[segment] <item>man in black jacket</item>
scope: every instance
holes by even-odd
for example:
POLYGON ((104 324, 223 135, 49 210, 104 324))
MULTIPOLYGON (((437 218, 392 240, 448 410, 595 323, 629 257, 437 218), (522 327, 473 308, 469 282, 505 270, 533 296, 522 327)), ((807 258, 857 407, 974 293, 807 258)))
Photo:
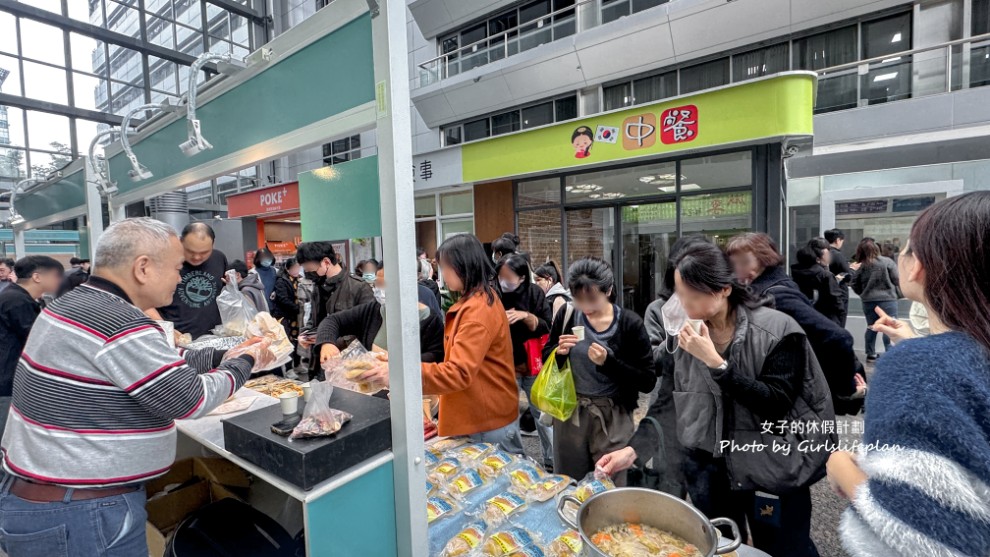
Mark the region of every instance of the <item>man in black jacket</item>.
POLYGON ((845 240, 844 233, 838 229, 832 229, 827 231, 823 234, 826 240, 830 245, 831 259, 829 266, 829 271, 835 275, 840 287, 842 294, 840 301, 842 308, 839 318, 839 322, 840 326, 845 327, 848 314, 849 294, 849 287, 853 276, 853 272, 850 267, 848 260, 841 250, 845 240))
MULTIPOLYGON (((306 277, 315 284, 312 306, 312 321, 308 324, 313 328, 318 328, 329 315, 375 301, 373 291, 367 283, 350 275, 341 264, 340 257, 335 251, 331 242, 306 242, 298 247, 296 260, 303 266, 306 277)), ((313 377, 323 375, 319 365, 320 353, 316 352, 311 359, 310 372, 313 377)))

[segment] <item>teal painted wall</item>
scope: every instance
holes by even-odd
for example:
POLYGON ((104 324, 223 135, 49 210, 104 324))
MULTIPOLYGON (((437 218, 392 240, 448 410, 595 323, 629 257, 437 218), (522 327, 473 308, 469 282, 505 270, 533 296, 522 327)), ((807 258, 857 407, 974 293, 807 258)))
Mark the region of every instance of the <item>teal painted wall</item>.
POLYGON ((306 534, 310 557, 392 557, 397 555, 395 508, 393 484, 393 462, 388 463, 364 475, 308 504, 307 513, 306 534))
MULTIPOLYGON (((186 119, 173 123, 133 147, 139 161, 156 175, 150 181, 160 180, 327 118, 374 100, 374 82, 370 15, 366 14, 312 44, 196 110, 201 123, 203 135, 215 148, 187 158, 177 147, 187 139, 186 119)), ((132 191, 148 181, 133 183, 126 174, 131 166, 122 152, 110 159, 111 178, 116 180, 121 193, 132 191)))
POLYGON ((378 166, 378 156, 371 156, 327 167, 314 171, 298 174, 302 235, 304 241, 341 240, 381 236, 381 217, 378 166))
POLYGON ((80 170, 63 178, 57 182, 27 195, 20 195, 16 197, 15 204, 17 211, 29 221, 41 218, 67 210, 81 207, 85 205, 85 172, 80 170))

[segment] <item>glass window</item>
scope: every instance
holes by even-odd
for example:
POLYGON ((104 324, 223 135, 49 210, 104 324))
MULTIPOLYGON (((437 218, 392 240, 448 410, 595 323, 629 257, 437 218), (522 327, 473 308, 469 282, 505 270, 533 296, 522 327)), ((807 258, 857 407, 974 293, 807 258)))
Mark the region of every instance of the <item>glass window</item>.
POLYGON ((476 121, 466 123, 463 125, 464 131, 464 141, 472 141, 486 138, 490 136, 490 123, 488 118, 484 118, 476 121))
POLYGON ((707 190, 751 186, 753 178, 752 151, 744 151, 732 153, 702 157, 681 161, 681 191, 685 193, 695 190, 707 190))
POLYGON ((603 88, 604 110, 607 111, 614 110, 634 104, 634 99, 632 95, 632 86, 630 82, 626 82, 603 88))
POLYGON ((474 234, 474 218, 465 218, 467 219, 447 220, 441 220, 441 233, 444 241, 454 236, 464 234, 474 234))
POLYGON ((22 55, 28 58, 61 66, 65 66, 64 37, 63 31, 55 27, 27 19, 20 19, 22 55))
POLYGON ((91 110, 101 110, 105 109, 108 96, 107 87, 107 80, 83 73, 73 72, 73 82, 74 104, 79 108, 91 110))
POLYGON ((546 0, 540 0, 524 6, 520 9, 520 20, 524 23, 533 22, 522 26, 519 40, 520 44, 519 49, 524 51, 549 42, 553 41, 552 18, 543 18, 551 12, 550 2, 546 0))
MULTIPOLYGON (((891 58, 870 65, 870 71, 862 77, 862 88, 870 105, 903 99, 911 97, 912 64, 910 56, 892 56, 891 58)), ((907 13, 885 19, 862 23, 862 46, 864 59, 890 55, 911 49, 911 15, 907 13)))
POLYGON ((6 148, 0 148, 0 179, 10 178, 12 182, 23 178, 27 175, 26 152, 20 149, 6 148))
POLYGON ((677 95, 677 72, 668 72, 663 74, 639 79, 633 82, 633 98, 635 104, 643 104, 659 100, 677 95))
POLYGON ((71 19, 103 27, 105 23, 102 7, 98 1, 91 7, 92 2, 76 2, 68 1, 68 15, 71 19))
POLYGON ((574 119, 578 117, 577 104, 577 97, 574 96, 564 98, 555 100, 555 121, 559 122, 574 119))
POLYGON ((461 133, 462 130, 460 125, 455 125, 443 128, 443 133, 444 145, 448 146, 460 144, 462 142, 461 133))
POLYGON ((0 80, 0 92, 13 95, 21 96, 21 75, 19 70, 19 66, 17 58, 0 54, 0 70, 3 70, 5 78, 0 80))
POLYGON ((723 58, 706 63, 682 69, 680 75, 681 79, 680 90, 682 94, 721 86, 729 83, 729 58, 723 58))
POLYGON ((10 54, 17 55, 17 45, 16 18, 12 15, 4 12, 0 12, 0 52, 5 52, 10 54))
POLYGON ((624 16, 630 15, 630 5, 629 0, 602 0, 602 23, 608 23, 614 21, 624 16))
POLYGON ((147 32, 149 42, 156 45, 172 49, 175 49, 175 41, 174 24, 164 19, 149 16, 147 23, 147 32))
POLYGON ((70 38, 71 62, 73 70, 94 73, 97 67, 97 53, 101 61, 104 57, 104 43, 87 36, 75 33, 70 33, 70 38))
POLYGON ((27 97, 35 99, 65 105, 69 104, 66 87, 66 70, 26 61, 23 61, 24 69, 24 84, 27 97))
POLYGON ((499 135, 514 132, 520 130, 520 113, 517 109, 512 111, 498 114, 491 118, 492 122, 491 127, 492 135, 499 135))
POLYGON ((562 261, 561 228, 561 213, 559 208, 541 210, 525 211, 518 213, 518 232, 521 242, 521 246, 530 256, 535 266, 549 259, 560 265, 562 261))
POLYGON ((614 209, 610 208, 569 210, 565 212, 567 231, 567 266, 579 259, 588 256, 600 257, 611 264, 614 240, 615 228, 614 209))
POLYGON ((990 33, 990 0, 972 0, 972 35, 975 36, 990 33))
MULTIPOLYGON (((75 119, 76 133, 78 148, 80 152, 78 154, 82 156, 88 156, 89 147, 93 139, 103 129, 107 129, 106 125, 83 119, 75 119)), ((110 141, 105 138, 100 142, 105 145, 110 141)), ((97 147, 96 153, 100 153, 102 149, 97 147)))
POLYGON ((866 22, 862 23, 862 45, 864 58, 872 58, 892 54, 911 49, 911 16, 908 12, 903 14, 884 19, 866 22))
POLYGON ((519 207, 538 206, 554 204, 559 204, 561 200, 560 178, 546 178, 544 179, 532 180, 519 182, 517 188, 517 203, 519 207))
POLYGON ((419 197, 415 198, 415 214, 416 218, 432 217, 436 217, 436 199, 434 195, 431 195, 427 197, 419 197))
POLYGON ((465 191, 440 194, 440 201, 441 215, 474 214, 474 208, 473 190, 469 189, 465 191))
POLYGON ((632 12, 635 13, 654 7, 664 4, 671 0, 632 0, 632 12))
POLYGON ((752 231, 752 193, 747 191, 712 194, 685 197, 681 199, 681 235, 702 234, 724 249, 731 238, 739 234, 752 231))
POLYGON ((484 22, 471 28, 462 31, 460 37, 460 45, 465 46, 474 45, 471 49, 467 50, 462 53, 463 58, 461 62, 461 71, 465 71, 488 63, 488 51, 484 44, 473 44, 481 41, 487 37, 487 27, 484 22))
POLYGON ((522 128, 524 129, 536 127, 552 123, 554 122, 554 106, 553 102, 548 102, 542 104, 522 109, 522 128))
POLYGON ((788 52, 789 48, 787 44, 780 44, 733 56, 732 66, 733 70, 733 81, 737 82, 769 75, 788 70, 789 58, 788 52))
POLYGON ((820 70, 830 67, 851 63, 857 60, 857 29, 855 25, 793 40, 793 69, 820 70))
POLYGON ((569 176, 565 180, 565 193, 567 202, 593 201, 597 202, 630 198, 662 195, 666 193, 674 194, 676 190, 676 166, 674 162, 665 162, 657 164, 606 170, 569 176))
POLYGON ((18 108, 6 106, 0 106, 0 110, 5 110, 8 124, 7 132, 8 136, 7 145, 19 147, 26 147, 26 141, 24 125, 24 112, 18 108))
POLYGON ((27 111, 28 138, 32 149, 70 153, 71 139, 69 117, 34 111, 27 111))

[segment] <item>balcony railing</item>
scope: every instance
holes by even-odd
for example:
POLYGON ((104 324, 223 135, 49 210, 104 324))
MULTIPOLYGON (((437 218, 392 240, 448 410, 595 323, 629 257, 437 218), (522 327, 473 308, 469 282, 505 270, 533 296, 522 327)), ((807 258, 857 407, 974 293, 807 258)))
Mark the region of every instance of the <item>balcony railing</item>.
POLYGON ((990 85, 990 33, 914 49, 827 68, 816 71, 819 77, 816 113, 830 112, 954 91, 974 87, 990 85))
POLYGON ((570 6, 550 13, 507 30, 441 55, 419 65, 419 75, 414 78, 413 88, 427 86, 470 70, 514 55, 567 36, 574 35, 577 31, 577 12, 580 7, 591 3, 595 0, 582 0, 570 6))

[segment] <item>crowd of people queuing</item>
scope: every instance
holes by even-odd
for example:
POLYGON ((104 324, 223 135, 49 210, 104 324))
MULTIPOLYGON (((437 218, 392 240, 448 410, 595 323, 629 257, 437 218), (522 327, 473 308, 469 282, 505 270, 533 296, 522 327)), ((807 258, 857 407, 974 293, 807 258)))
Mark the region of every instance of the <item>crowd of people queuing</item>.
MULTIPOLYGON (((850 555, 986 555, 990 540, 990 194, 980 191, 941 201, 921 214, 895 259, 872 237, 860 241, 851 264, 843 254, 844 232, 832 229, 800 248, 788 275, 785 258, 770 235, 754 232, 734 237, 722 248, 703 236, 683 236, 670 248, 658 298, 642 316, 618 304, 615 274, 608 262, 591 256, 576 258, 565 272, 549 259, 535 262, 511 232, 494 241, 489 251, 474 235, 455 235, 438 247, 433 262, 422 248, 416 258, 423 394, 439 399, 438 430, 442 436, 465 436, 523 454, 522 434, 538 435, 543 467, 578 479, 593 473, 609 475, 621 487, 648 465, 661 476, 660 489, 689 501, 709 518, 732 517, 753 545, 776 557, 819 555, 811 536, 811 486, 824 478, 850 503, 840 527, 850 555), (553 358, 572 371, 578 405, 566 422, 531 407, 520 415, 520 393, 528 398, 544 363, 553 358), (851 289, 861 298, 866 322, 866 360, 877 364, 870 384, 846 326, 851 289), (845 451, 824 425, 865 410, 865 435, 858 451, 845 451), (907 297, 924 313, 924 332, 897 319, 897 300, 907 297), (767 441, 811 442, 815 449, 783 451, 745 449, 767 441), (647 418, 637 423, 633 411, 648 394, 647 418), (820 431, 797 431, 797 422, 822 424, 820 431), (881 334, 887 352, 880 359, 874 344, 881 334)), ((204 223, 190 224, 179 234, 152 219, 129 219, 110 226, 99 240, 94 263, 74 259, 70 270, 44 255, 0 263, 0 412, 7 423, 2 440, 4 477, 0 489, 0 544, 11 557, 38 556, 70 537, 73 555, 103 555, 110 548, 89 526, 95 504, 114 504, 138 513, 112 541, 116 548, 142 548, 144 493, 140 482, 166 471, 174 456, 174 419, 202 416, 242 385, 252 370, 272 362, 265 342, 250 341, 231 350, 177 351, 169 346, 155 320, 173 321, 176 331, 200 338, 222 323, 216 302, 229 270, 250 304, 279 318, 298 350, 282 374, 322 380, 322 365, 356 340, 388 358, 386 286, 382 261, 362 260, 351 271, 331 242, 307 242, 280 264, 267 248, 256 251, 251 269, 214 249, 215 233, 204 223), (52 429, 78 432, 70 436, 46 435, 52 429)), ((388 387, 388 367, 380 366, 355 379, 388 387)))

